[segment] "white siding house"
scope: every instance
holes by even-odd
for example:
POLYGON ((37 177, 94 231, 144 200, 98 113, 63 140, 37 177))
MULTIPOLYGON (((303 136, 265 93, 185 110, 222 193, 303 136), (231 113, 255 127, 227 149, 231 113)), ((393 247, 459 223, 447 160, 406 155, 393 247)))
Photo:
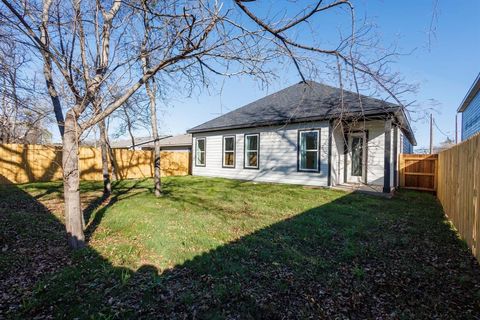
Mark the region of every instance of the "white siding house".
MULTIPOLYGON (((384 121, 374 120, 359 124, 354 126, 353 132, 364 132, 366 141, 365 165, 364 175, 360 179, 356 177, 352 177, 351 171, 352 155, 350 151, 344 154, 345 134, 339 126, 335 131, 334 137, 335 143, 332 150, 335 155, 332 161, 332 173, 335 175, 332 181, 332 185, 337 185, 345 183, 364 183, 372 185, 384 185, 384 164, 385 142, 385 125, 384 121)), ((393 188, 393 167, 390 182, 393 188)), ((351 139, 349 139, 349 149, 351 149, 351 139)))
MULTIPOLYGON (((398 156, 402 150, 403 138, 415 141, 404 113, 398 106, 386 105, 379 100, 365 97, 365 106, 379 105, 378 110, 372 107, 360 117, 353 112, 333 116, 331 110, 337 107, 331 102, 340 90, 313 82, 298 84, 271 95, 189 130, 192 135, 192 175, 248 180, 318 186, 332 186, 348 184, 363 184, 383 187, 383 192, 389 192, 398 185, 398 156)), ((358 101, 358 95, 351 99, 346 101, 358 101)))
POLYGON ((321 186, 328 186, 328 147, 329 125, 328 121, 321 122, 291 124, 283 126, 259 127, 193 134, 193 146, 197 145, 196 140, 204 138, 206 142, 205 165, 198 165, 197 148, 193 148, 192 175, 219 177, 260 181, 267 182, 277 182, 321 186), (297 170, 297 151, 298 131, 307 129, 319 130, 320 140, 319 171, 303 172, 297 170), (245 134, 259 134, 259 147, 258 168, 246 168, 245 163, 244 142, 245 134), (233 167, 225 167, 223 161, 223 140, 224 136, 235 136, 235 163, 233 167))

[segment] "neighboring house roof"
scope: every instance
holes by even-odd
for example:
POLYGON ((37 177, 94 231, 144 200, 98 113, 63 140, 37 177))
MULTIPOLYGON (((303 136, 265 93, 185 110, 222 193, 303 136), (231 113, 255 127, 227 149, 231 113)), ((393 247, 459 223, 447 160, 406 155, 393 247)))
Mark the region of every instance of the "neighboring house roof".
MULTIPOLYGON (((163 147, 190 147, 192 144, 192 138, 191 134, 182 134, 174 136, 168 135, 163 135, 159 136, 160 146, 163 147)), ((135 146, 145 148, 151 147, 152 149, 154 146, 154 141, 153 137, 140 137, 135 139, 135 146)), ((115 141, 110 143, 112 148, 129 148, 133 147, 131 140, 121 140, 119 141, 115 141)))
MULTIPOLYGON (((180 135, 171 136, 161 139, 160 142, 160 147, 191 147, 192 143, 192 135, 190 134, 182 134, 180 135)), ((154 148, 154 144, 152 140, 151 142, 147 143, 144 145, 141 146, 143 147, 149 147, 154 148)))
POLYGON ((463 112, 468 106, 472 100, 480 90, 480 73, 479 73, 476 78, 474 82, 467 93, 462 102, 457 110, 457 112, 463 112))
MULTIPOLYGON (((126 139, 124 140, 110 141, 110 146, 113 148, 131 148, 133 147, 132 140, 130 139, 126 139)), ((135 144, 136 148, 137 146, 139 147, 152 142, 154 141, 153 137, 139 137, 134 139, 135 144)), ((164 139, 170 137, 167 135, 161 135, 160 134, 159 139, 164 139)))
POLYGON ((361 105, 359 101, 359 97, 356 93, 344 90, 343 99, 346 110, 340 110, 341 89, 311 81, 298 83, 246 105, 186 131, 190 133, 195 133, 228 129, 252 127, 299 122, 334 119, 342 115, 345 119, 363 116, 368 117, 389 114, 394 114, 402 125, 402 129, 412 144, 416 146, 416 141, 403 107, 381 100, 361 95, 361 105))

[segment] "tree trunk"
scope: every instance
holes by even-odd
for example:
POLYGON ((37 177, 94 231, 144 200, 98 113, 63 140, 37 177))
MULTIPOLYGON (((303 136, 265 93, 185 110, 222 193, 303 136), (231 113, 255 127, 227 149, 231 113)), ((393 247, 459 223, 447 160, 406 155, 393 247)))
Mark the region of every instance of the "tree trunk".
POLYGON ((107 150, 109 155, 112 173, 111 178, 112 181, 117 181, 120 179, 117 164, 115 160, 115 156, 110 144, 107 133, 109 129, 109 122, 108 119, 106 123, 105 129, 107 140, 106 139, 107 150))
MULTIPOLYGON (((156 197, 161 197, 161 158, 160 143, 158 134, 158 130, 156 106, 156 89, 155 78, 153 75, 150 79, 146 79, 145 84, 145 88, 149 99, 151 118, 152 133, 154 141, 154 192, 156 197)), ((141 58, 144 77, 149 71, 150 60, 146 49, 149 43, 149 36, 152 31, 149 22, 148 12, 146 2, 141 2, 144 10, 144 20, 145 32, 141 50, 142 53, 141 58)))
POLYGON ((153 87, 152 89, 148 80, 145 84, 146 90, 149 97, 150 109, 151 115, 151 119, 152 133, 154 141, 154 192, 157 197, 161 196, 161 157, 160 144, 158 132, 157 121, 156 105, 155 94, 155 85, 152 77, 153 87))
POLYGON ((79 186, 79 165, 78 146, 77 123, 73 111, 71 110, 66 114, 62 157, 64 190, 65 212, 65 221, 68 240, 69 245, 74 249, 80 248, 85 246, 84 228, 85 224, 81 208, 79 186))
POLYGON ((160 163, 161 159, 160 142, 158 139, 158 134, 157 134, 153 136, 155 137, 156 136, 154 144, 154 192, 156 197, 160 197, 161 195, 161 168, 160 163))
POLYGON ((102 172, 104 187, 104 195, 106 196, 110 195, 111 191, 112 191, 109 170, 108 161, 107 138, 108 140, 106 129, 105 120, 101 120, 98 125, 100 132, 100 146, 101 150, 102 168, 102 172))
MULTIPOLYGON (((61 105, 61 102, 53 80, 53 71, 51 63, 51 58, 49 52, 42 51, 44 59, 43 71, 45 80, 49 95, 51 99, 54 111, 55 116, 61 137, 63 138, 64 134, 64 122, 65 122, 61 105)), ((43 28, 42 29, 42 38, 46 38, 43 28)), ((43 39, 44 43, 47 40, 43 39)))
POLYGON ((132 145, 132 149, 135 150, 135 140, 132 129, 133 129, 132 126, 131 120, 127 109, 125 105, 123 109, 126 118, 127 124, 127 129, 131 139, 132 145))
POLYGON ((107 148, 109 155, 111 164, 112 172, 112 181, 117 181, 120 179, 118 169, 117 164, 115 161, 114 153, 113 150, 110 145, 108 139, 107 142, 107 148))

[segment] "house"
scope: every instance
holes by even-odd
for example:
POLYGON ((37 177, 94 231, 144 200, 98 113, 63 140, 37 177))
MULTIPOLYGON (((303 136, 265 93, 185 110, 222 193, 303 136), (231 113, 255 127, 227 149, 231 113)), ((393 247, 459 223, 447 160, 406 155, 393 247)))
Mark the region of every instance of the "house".
MULTIPOLYGON (((110 147, 116 149, 124 149, 137 150, 141 150, 144 145, 149 143, 153 143, 154 139, 150 136, 146 136, 148 137, 132 137, 132 139, 115 140, 111 139, 110 143, 110 147)), ((159 138, 161 140, 171 136, 165 135, 160 135, 159 138)))
POLYGON ((464 98, 457 111, 457 112, 461 113, 462 120, 461 131, 461 141, 465 140, 474 135, 475 133, 480 132, 480 72, 476 79, 464 98))
MULTIPOLYGON (((160 146, 161 151, 184 152, 190 152, 192 144, 192 136, 189 134, 183 134, 179 135, 171 136, 167 135, 163 135, 159 136, 160 146)), ((153 137, 140 137, 134 139, 134 143, 132 143, 132 140, 123 140, 115 141, 111 142, 111 147, 114 148, 131 149, 152 150, 154 147, 154 141, 153 137)))
POLYGON ((346 91, 312 81, 299 83, 263 98, 188 130, 192 134, 193 146, 193 175, 232 178, 268 182, 275 182, 319 186, 334 186, 348 184, 359 184, 372 185, 385 192, 389 192, 398 185, 398 154, 404 151, 404 145, 417 144, 404 109, 400 106, 380 100, 346 91), (344 108, 341 103, 343 96, 344 108))
MULTIPOLYGON (((192 134, 179 134, 181 135, 169 136, 160 140, 160 147, 162 151, 183 152, 190 152, 192 145, 192 134)), ((153 140, 149 142, 142 145, 142 149, 154 149, 154 144, 153 140)))

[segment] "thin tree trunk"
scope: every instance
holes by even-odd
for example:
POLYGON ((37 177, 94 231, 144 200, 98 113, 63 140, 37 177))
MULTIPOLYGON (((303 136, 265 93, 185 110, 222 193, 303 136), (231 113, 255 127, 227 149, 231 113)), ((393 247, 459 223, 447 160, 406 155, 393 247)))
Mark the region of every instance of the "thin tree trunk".
POLYGON ((132 145, 132 149, 135 149, 135 140, 132 129, 132 125, 130 117, 126 108, 125 106, 123 109, 126 118, 127 124, 127 129, 131 139, 132 145))
POLYGON ((13 139, 17 140, 16 131, 17 117, 19 105, 18 101, 17 90, 17 83, 16 70, 12 70, 14 71, 10 73, 11 84, 12 90, 12 95, 14 107, 13 114, 14 112, 11 128, 11 130, 9 130, 9 141, 13 136, 13 139))
MULTIPOLYGON (((42 49, 41 51, 43 58, 43 72, 48 92, 50 96, 52 103, 54 111, 55 116, 61 137, 63 138, 65 129, 64 126, 64 118, 60 99, 54 83, 53 76, 52 59, 50 53, 47 51, 42 49)), ((49 11, 52 1, 45 1, 43 5, 44 5, 42 17, 42 24, 40 25, 41 37, 41 41, 48 49, 50 40, 48 36, 47 24, 49 11)))
POLYGON ((79 164, 77 130, 77 123, 73 111, 69 111, 66 116, 65 123, 65 128, 63 140, 63 151, 62 156, 64 189, 65 211, 65 220, 68 242, 73 249, 77 249, 85 246, 84 228, 85 224, 81 208, 79 186, 79 164))
POLYGON ((102 172, 104 187, 104 195, 106 196, 110 195, 111 191, 112 191, 110 177, 108 162, 108 153, 107 138, 108 140, 106 129, 105 120, 101 120, 98 125, 100 132, 100 146, 101 150, 102 168, 102 172))
POLYGON ((111 179, 112 181, 116 181, 120 179, 118 169, 117 164, 115 160, 115 156, 110 144, 107 133, 109 129, 109 120, 107 120, 106 125, 105 127, 107 140, 106 139, 107 149, 109 155, 111 166, 112 174, 111 179))
MULTIPOLYGON (((106 130, 105 118, 98 123, 98 127, 100 132, 100 146, 101 150, 102 170, 102 174, 104 185, 104 196, 108 196, 111 192, 111 186, 109 170, 108 163, 108 153, 107 148, 108 138, 106 130)), ((100 113, 101 109, 101 101, 98 97, 93 103, 95 111, 100 113)))
MULTIPOLYGON (((146 92, 149 97, 152 133, 154 141, 154 190, 155 196, 160 197, 161 195, 161 158, 160 143, 158 134, 158 130, 156 106, 156 88, 154 75, 151 78, 146 80, 145 83, 146 92)), ((141 50, 142 53, 141 58, 143 70, 143 74, 147 75, 150 65, 150 60, 146 50, 149 42, 150 33, 152 32, 149 21, 147 2, 143 0, 142 4, 144 11, 144 20, 145 32, 141 50)))
MULTIPOLYGON (((150 108, 151 116, 151 121, 152 131, 154 142, 154 192, 157 197, 161 196, 161 157, 160 144, 158 132, 157 121, 156 107, 155 92, 155 88, 153 83, 153 89, 150 85, 148 80, 145 84, 146 90, 149 97, 150 108)), ((154 82, 153 77, 151 82, 154 82)))
POLYGON ((160 197, 162 192, 161 187, 161 159, 160 142, 158 139, 158 134, 154 135, 155 136, 156 136, 154 144, 154 192, 156 197, 160 197))
POLYGON ((110 145, 108 139, 107 142, 107 148, 109 155, 111 164, 112 172, 112 177, 111 175, 112 181, 116 181, 120 180, 119 173, 118 169, 117 164, 115 161, 115 158, 113 150, 110 145))

